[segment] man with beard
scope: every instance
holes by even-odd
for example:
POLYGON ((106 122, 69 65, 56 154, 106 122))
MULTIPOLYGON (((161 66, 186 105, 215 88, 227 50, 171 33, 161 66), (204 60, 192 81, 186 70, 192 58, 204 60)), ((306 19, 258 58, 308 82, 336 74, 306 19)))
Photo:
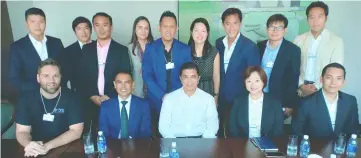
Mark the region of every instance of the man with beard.
POLYGON ((83 130, 83 120, 81 107, 75 95, 69 90, 65 88, 63 90, 60 86, 61 78, 59 65, 52 59, 48 58, 40 63, 40 66, 38 67, 37 80, 40 85, 40 89, 26 92, 20 98, 16 113, 16 136, 17 140, 25 149, 25 157, 32 156, 45 155, 50 150, 69 143, 80 138, 83 130))

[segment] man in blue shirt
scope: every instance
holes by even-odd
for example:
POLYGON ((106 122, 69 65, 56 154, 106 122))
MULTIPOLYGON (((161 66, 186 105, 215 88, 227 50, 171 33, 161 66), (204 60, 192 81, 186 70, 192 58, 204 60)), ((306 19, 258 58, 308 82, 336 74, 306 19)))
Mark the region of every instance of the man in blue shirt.
POLYGON ((285 33, 287 32, 288 20, 284 15, 280 14, 275 14, 270 16, 266 23, 267 27, 267 34, 270 39, 262 41, 257 44, 259 48, 260 52, 261 61, 261 66, 266 73, 268 82, 266 87, 264 88, 264 92, 268 93, 276 99, 278 99, 282 104, 284 108, 284 111, 287 116, 290 116, 293 110, 297 103, 297 96, 298 80, 300 72, 300 56, 301 52, 299 47, 284 38, 285 33))

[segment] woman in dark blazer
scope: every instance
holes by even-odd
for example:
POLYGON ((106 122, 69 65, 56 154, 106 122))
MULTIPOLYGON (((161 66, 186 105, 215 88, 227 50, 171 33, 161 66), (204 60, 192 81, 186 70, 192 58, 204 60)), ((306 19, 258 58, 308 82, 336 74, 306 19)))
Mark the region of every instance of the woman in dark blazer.
POLYGON ((244 73, 245 85, 249 93, 243 96, 239 96, 235 99, 230 112, 229 125, 229 136, 232 137, 263 137, 261 136, 275 137, 279 136, 283 134, 283 130, 284 116, 282 109, 281 103, 277 100, 273 98, 268 94, 263 92, 263 90, 267 83, 267 78, 265 73, 260 66, 249 66, 244 73))

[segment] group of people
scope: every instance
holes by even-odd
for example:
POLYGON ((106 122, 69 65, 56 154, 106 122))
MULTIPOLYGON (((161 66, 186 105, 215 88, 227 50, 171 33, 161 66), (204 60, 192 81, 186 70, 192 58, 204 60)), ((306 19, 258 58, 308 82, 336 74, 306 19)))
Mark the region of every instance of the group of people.
POLYGON ((237 8, 229 8, 224 11, 221 17, 226 36, 219 38, 213 46, 209 41, 210 26, 205 18, 198 18, 193 21, 190 28, 190 37, 188 45, 175 39, 177 28, 177 19, 174 13, 166 11, 161 15, 158 28, 161 38, 154 40, 148 19, 143 16, 136 18, 133 25, 133 32, 128 48, 114 41, 111 36, 113 25, 111 16, 103 12, 94 14, 91 23, 86 17, 77 17, 72 24, 72 28, 77 38, 76 42, 64 49, 60 39, 45 35, 46 18, 44 12, 38 8, 30 8, 24 13, 29 34, 11 44, 9 77, 11 82, 20 92, 16 115, 16 137, 19 143, 25 147, 25 156, 32 156, 45 154, 52 149, 78 139, 85 132, 103 131, 105 136, 115 139, 144 138, 155 136, 170 138, 256 137, 265 136, 276 137, 283 134, 284 119, 292 116, 292 133, 298 135, 306 134, 317 137, 329 137, 341 132, 349 134, 358 132, 358 110, 356 98, 340 91, 345 81, 346 71, 343 65, 343 40, 325 28, 329 10, 324 2, 316 1, 308 6, 306 12, 310 30, 299 36, 292 42, 284 38, 288 24, 287 18, 281 14, 274 14, 266 21, 268 39, 256 44, 241 34, 242 12, 237 8), (96 42, 90 39, 93 28, 97 35, 96 42))

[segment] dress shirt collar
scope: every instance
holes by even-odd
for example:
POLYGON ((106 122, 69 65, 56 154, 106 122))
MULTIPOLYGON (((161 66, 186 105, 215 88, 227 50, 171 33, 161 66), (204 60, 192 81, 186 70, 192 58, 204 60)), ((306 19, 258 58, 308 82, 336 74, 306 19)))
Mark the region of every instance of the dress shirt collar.
POLYGON ((283 41, 283 38, 282 38, 280 43, 274 48, 273 49, 270 45, 270 41, 268 39, 266 45, 266 49, 271 50, 275 50, 279 49, 283 41))
POLYGON ((43 40, 41 41, 36 40, 30 33, 28 35, 32 43, 35 44, 42 43, 40 44, 46 43, 47 39, 45 35, 44 36, 43 40))
POLYGON ((198 89, 200 88, 196 88, 195 92, 190 96, 189 97, 187 93, 186 95, 186 91, 185 93, 184 88, 182 85, 182 90, 181 91, 183 95, 181 96, 189 98, 196 96, 198 91, 200 91, 198 89))
POLYGON ((130 102, 132 97, 132 95, 128 95, 130 96, 125 100, 123 100, 118 94, 118 100, 120 105, 121 103, 121 101, 127 101, 127 105, 131 103, 130 102))
POLYGON ((80 41, 78 39, 78 42, 80 46, 81 50, 84 45, 92 42, 91 40, 84 44, 80 41))
POLYGON ((108 42, 103 45, 100 44, 98 40, 97 42, 97 47, 100 48, 109 48, 110 44, 112 40, 113 39, 109 39, 109 41, 106 41, 108 42))
POLYGON ((327 106, 337 104, 339 97, 338 91, 337 93, 336 100, 335 100, 332 102, 330 102, 328 101, 323 88, 322 87, 322 92, 325 102, 327 106))
POLYGON ((317 41, 322 39, 322 37, 327 35, 329 32, 328 30, 324 28, 323 30, 317 38, 314 37, 311 31, 310 30, 311 37, 312 35, 312 40, 317 40, 317 41))
POLYGON ((249 100, 250 104, 255 105, 262 105, 263 103, 264 94, 262 94, 262 96, 256 100, 252 99, 251 95, 249 93, 249 100))
POLYGON ((233 42, 229 48, 228 47, 228 35, 226 36, 225 37, 222 41, 223 41, 224 46, 229 49, 230 48, 234 46, 235 46, 235 45, 238 40, 240 36, 240 32, 239 32, 236 38, 233 42))

